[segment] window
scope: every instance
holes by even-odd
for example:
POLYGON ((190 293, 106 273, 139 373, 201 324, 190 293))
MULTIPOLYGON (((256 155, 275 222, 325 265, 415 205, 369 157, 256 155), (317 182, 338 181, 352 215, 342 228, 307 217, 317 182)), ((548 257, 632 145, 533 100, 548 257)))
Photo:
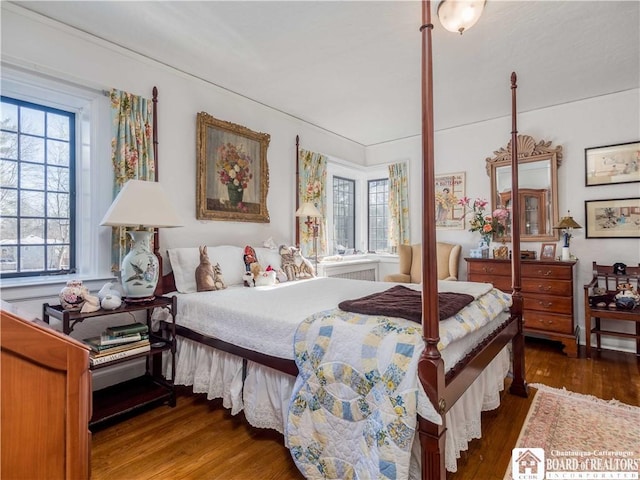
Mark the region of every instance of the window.
POLYGON ((389 188, 389 178, 368 180, 368 250, 372 252, 388 251, 388 224, 389 212, 388 208, 389 188))
POLYGON ((1 244, 0 273, 5 277, 59 273, 68 273, 75 268, 74 244, 75 222, 74 217, 75 191, 75 114, 73 113, 3 96, 1 105, 0 144, 0 240, 1 244))
POLYGON ((333 218, 334 244, 338 253, 344 253, 348 249, 355 249, 355 180, 334 176, 333 179, 333 218))

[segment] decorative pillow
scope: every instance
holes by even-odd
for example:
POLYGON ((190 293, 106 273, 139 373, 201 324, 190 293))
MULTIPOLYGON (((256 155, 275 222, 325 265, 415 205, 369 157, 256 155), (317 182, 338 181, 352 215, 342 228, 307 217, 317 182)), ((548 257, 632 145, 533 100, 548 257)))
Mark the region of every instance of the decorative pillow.
MULTIPOLYGON (((173 248, 168 250, 168 254, 175 279, 176 290, 181 293, 192 293, 197 291, 197 286, 194 273, 199 263, 199 248, 195 247, 185 247, 181 248, 173 248)), ((244 272, 242 256, 242 248, 235 246, 208 246, 208 255, 212 265, 219 264, 221 271, 225 274, 226 285, 241 285, 243 282, 242 276, 244 272)))
POLYGON ((198 292, 220 290, 226 288, 223 281, 219 262, 214 267, 211 263, 207 251, 207 246, 199 246, 200 258, 200 262, 195 271, 196 288, 198 292))

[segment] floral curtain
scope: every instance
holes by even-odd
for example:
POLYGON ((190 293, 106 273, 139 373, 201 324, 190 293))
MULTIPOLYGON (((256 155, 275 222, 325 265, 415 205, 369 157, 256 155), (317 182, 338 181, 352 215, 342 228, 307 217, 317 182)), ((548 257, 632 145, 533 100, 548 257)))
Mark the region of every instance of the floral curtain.
MULTIPOLYGON (((148 181, 155 181, 156 177, 153 143, 153 101, 122 91, 111 89, 110 94, 112 129, 112 162, 114 170, 114 180, 113 193, 114 199, 125 183, 131 179, 136 179, 148 181)), ((112 271, 119 272, 122 259, 126 254, 129 240, 124 227, 114 227, 112 235, 112 271)))
MULTIPOLYGON (((299 154, 299 204, 301 205, 305 202, 310 202, 314 204, 322 214, 322 217, 317 219, 319 223, 317 245, 318 255, 322 255, 327 252, 326 195, 327 161, 327 157, 321 154, 300 149, 299 154)), ((306 218, 300 218, 299 224, 300 242, 301 253, 305 256, 310 256, 315 255, 315 251, 314 240, 312 232, 305 223, 306 218)))
POLYGON ((406 163, 389 164, 389 209, 390 213, 389 230, 389 246, 392 252, 396 252, 398 245, 405 244, 409 244, 410 239, 409 218, 408 181, 406 163))

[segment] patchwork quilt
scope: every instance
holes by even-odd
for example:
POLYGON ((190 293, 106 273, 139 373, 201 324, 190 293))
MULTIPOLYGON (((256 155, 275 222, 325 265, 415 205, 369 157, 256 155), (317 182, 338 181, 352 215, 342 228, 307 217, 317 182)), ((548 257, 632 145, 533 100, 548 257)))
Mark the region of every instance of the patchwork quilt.
POLYGON ((309 479, 326 479, 407 478, 411 449, 417 422, 417 364, 422 347, 421 326, 400 326, 386 317, 343 312, 337 309, 313 315, 302 323, 296 335, 295 357, 300 373, 295 384, 289 410, 286 434, 290 450, 299 469, 309 479), (332 342, 332 337, 339 337, 347 341, 332 342))
MULTIPOLYGON (((294 460, 307 479, 408 479, 412 444, 417 426, 417 414, 431 421, 439 421, 439 416, 425 395, 417 378, 417 364, 424 345, 422 339, 422 326, 406 321, 379 315, 369 315, 333 309, 313 314, 300 324, 295 334, 294 355, 299 371, 290 402, 285 435, 294 460)), ((441 323, 441 349, 451 342, 485 325, 511 304, 511 297, 489 287, 476 300, 452 317, 441 323)))

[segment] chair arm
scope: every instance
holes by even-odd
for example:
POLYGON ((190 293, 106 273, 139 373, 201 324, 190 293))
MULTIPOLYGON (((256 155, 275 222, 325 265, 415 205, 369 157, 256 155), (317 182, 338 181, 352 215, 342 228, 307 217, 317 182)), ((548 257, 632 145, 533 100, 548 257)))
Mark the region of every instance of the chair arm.
POLYGON ((450 281, 456 281, 458 280, 457 277, 453 276, 450 276, 441 280, 450 281))
POLYGON ((589 289, 590 289, 597 286, 598 284, 598 277, 594 277, 590 282, 590 283, 584 285, 584 289, 586 293, 589 289))
POLYGON ((398 273, 394 274, 385 275, 384 280, 386 282, 412 283, 411 282, 411 277, 407 274, 398 273))

